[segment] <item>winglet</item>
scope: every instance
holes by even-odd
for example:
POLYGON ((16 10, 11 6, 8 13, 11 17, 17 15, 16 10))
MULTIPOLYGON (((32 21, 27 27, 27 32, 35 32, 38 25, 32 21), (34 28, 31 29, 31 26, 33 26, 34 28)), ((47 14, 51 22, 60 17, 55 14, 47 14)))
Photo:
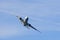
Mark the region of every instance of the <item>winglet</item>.
POLYGON ((21 17, 17 16, 15 17, 19 18, 21 17))
POLYGON ((37 30, 38 32, 43 33, 41 31, 37 30))

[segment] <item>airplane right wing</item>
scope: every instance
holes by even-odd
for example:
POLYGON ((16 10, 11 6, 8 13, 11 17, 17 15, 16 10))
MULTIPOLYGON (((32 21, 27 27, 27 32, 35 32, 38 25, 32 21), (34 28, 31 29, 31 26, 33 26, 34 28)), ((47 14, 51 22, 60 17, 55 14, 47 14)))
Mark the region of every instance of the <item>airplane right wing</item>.
POLYGON ((41 33, 40 31, 35 28, 30 24, 28 24, 28 26, 41 33))

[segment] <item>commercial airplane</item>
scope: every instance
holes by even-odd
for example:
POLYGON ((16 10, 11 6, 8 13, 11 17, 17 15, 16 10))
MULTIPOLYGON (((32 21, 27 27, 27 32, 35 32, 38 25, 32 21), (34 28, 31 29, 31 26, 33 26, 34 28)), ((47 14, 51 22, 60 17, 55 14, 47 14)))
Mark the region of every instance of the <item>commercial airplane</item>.
POLYGON ((20 18, 22 17, 16 16, 23 24, 25 27, 29 28, 30 27, 39 32, 41 32, 35 28, 30 24, 28 23, 28 19, 29 19, 26 15, 25 19, 20 18))

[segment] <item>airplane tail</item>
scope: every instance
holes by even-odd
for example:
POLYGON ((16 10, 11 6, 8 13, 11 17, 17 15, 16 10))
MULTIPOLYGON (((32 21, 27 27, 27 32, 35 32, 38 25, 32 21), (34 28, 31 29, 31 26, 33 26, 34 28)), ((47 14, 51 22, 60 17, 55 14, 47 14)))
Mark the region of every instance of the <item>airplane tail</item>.
POLYGON ((27 24, 29 18, 26 16, 24 20, 27 24))

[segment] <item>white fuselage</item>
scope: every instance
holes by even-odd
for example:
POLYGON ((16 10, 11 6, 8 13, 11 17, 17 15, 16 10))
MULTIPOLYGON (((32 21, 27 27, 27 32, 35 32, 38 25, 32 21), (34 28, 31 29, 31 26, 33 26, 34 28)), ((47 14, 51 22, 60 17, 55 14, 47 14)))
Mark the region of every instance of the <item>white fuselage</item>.
POLYGON ((23 22, 24 26, 28 25, 28 17, 26 16, 24 20, 24 24, 23 22))

